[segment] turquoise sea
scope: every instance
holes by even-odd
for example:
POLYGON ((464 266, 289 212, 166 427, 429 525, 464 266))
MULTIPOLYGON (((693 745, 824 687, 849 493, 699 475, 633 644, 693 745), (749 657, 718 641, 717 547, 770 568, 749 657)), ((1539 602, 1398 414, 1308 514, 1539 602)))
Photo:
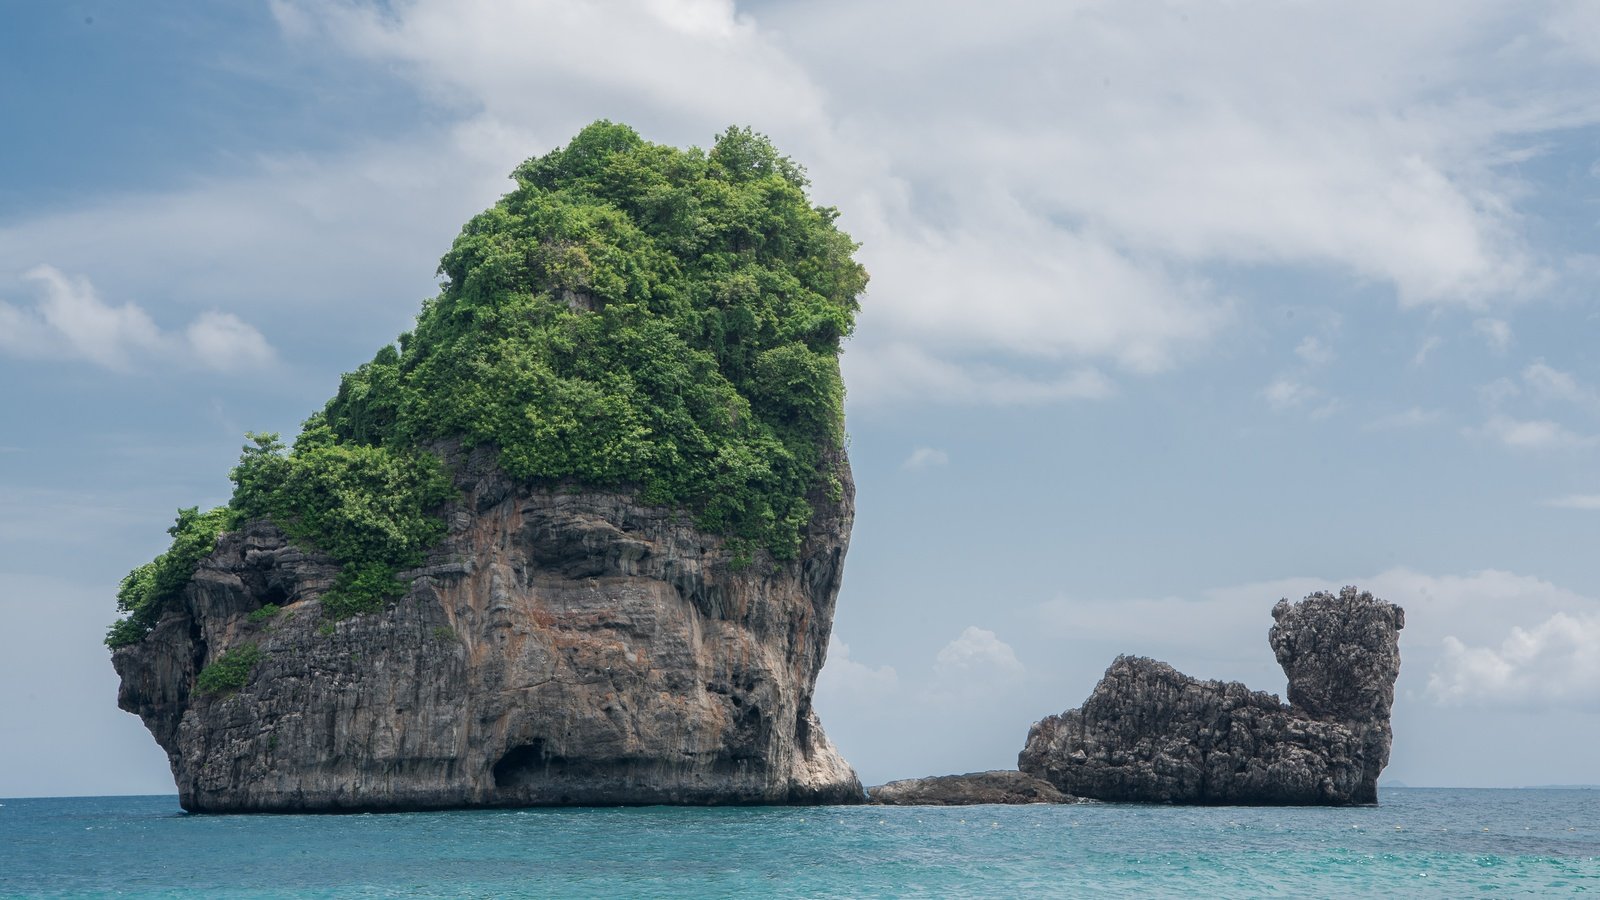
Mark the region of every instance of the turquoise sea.
POLYGON ((1600 893, 1600 791, 1387 789, 1376 809, 1189 808, 1112 805, 934 808, 852 807, 794 808, 594 808, 316 816, 219 816, 182 814, 174 796, 0 800, 0 895, 8 897, 766 897, 1441 896, 1600 893))

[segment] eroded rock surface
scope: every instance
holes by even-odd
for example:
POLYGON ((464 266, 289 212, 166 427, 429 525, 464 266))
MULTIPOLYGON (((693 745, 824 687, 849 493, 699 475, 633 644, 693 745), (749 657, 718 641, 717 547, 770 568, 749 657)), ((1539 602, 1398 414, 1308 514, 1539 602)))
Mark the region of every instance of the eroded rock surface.
POLYGON ((329 623, 318 601, 338 570, 329 561, 296 548, 271 524, 259 521, 224 536, 185 590, 182 611, 169 614, 144 642, 115 651, 122 708, 140 715, 169 756, 184 808, 193 811, 404 809, 510 805, 687 803, 858 803, 865 795, 855 775, 825 736, 810 705, 815 679, 824 659, 853 513, 853 487, 841 458, 842 496, 813 496, 814 516, 797 559, 777 563, 761 552, 745 567, 722 538, 701 532, 680 512, 637 504, 627 493, 527 489, 499 474, 490 452, 445 450, 465 499, 450 512, 448 537, 422 568, 406 573, 408 594, 380 612, 329 623), (243 688, 225 696, 196 692, 195 675, 227 650, 252 644, 263 653, 243 688), (270 603, 283 608, 274 616, 250 615, 270 603))
POLYGON ((1064 794, 1046 781, 1011 769, 984 772, 900 780, 867 789, 871 802, 884 805, 949 805, 1063 803, 1073 802, 1077 799, 1064 794))
POLYGON ((1375 804, 1377 777, 1388 761, 1391 739, 1389 718, 1399 666, 1398 633, 1404 626, 1404 610, 1348 586, 1336 595, 1318 591, 1298 603, 1278 602, 1269 639, 1289 679, 1289 704, 1235 682, 1201 681, 1148 658, 1119 656, 1082 706, 1035 723, 1019 759, 1019 770, 1046 780, 1065 793, 1104 800, 1213 804, 1375 804))

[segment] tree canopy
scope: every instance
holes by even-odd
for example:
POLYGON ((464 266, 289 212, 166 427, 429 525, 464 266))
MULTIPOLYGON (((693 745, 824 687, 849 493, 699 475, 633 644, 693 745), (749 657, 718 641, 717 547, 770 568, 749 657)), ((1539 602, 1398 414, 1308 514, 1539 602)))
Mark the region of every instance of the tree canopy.
POLYGON ((441 262, 442 290, 424 304, 413 331, 343 378, 336 396, 308 421, 291 452, 269 435, 256 437, 232 475, 237 487, 227 512, 180 518, 174 550, 130 575, 123 608, 134 614, 113 628, 112 643, 141 637, 171 593, 163 565, 192 569, 197 530, 230 528, 243 518, 269 516, 297 540, 331 554, 346 566, 332 597, 361 612, 394 588, 393 574, 444 533, 435 511, 448 495, 448 480, 425 447, 442 438, 495 447, 504 471, 531 484, 565 483, 636 491, 643 502, 685 508, 702 527, 782 558, 793 555, 812 512, 806 495, 835 476, 828 466, 843 438, 839 343, 851 332, 867 273, 852 257, 857 245, 835 225, 836 210, 810 204, 804 170, 748 128, 729 128, 707 151, 650 144, 628 126, 602 121, 586 127, 566 147, 525 162, 514 171, 515 189, 466 224, 441 262))

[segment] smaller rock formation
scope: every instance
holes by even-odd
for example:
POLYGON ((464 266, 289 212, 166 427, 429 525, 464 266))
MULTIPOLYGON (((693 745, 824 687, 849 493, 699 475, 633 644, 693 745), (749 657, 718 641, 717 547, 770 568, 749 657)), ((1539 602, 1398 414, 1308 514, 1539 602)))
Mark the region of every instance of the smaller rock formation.
POLYGON ((938 806, 996 804, 1069 803, 1078 799, 1064 794, 1046 781, 1013 770, 998 770, 985 772, 899 780, 868 789, 870 802, 883 805, 927 805, 938 806))
POLYGON ((1315 592, 1298 603, 1278 602, 1269 640, 1288 677, 1289 706, 1273 694, 1252 691, 1239 682, 1200 681, 1152 659, 1118 656, 1082 707, 1036 722, 1019 757, 1020 771, 1046 780, 1065 793, 1102 800, 1204 804, 1296 805, 1344 805, 1377 803, 1377 777, 1387 763, 1391 740, 1389 717, 1399 665, 1398 633, 1404 626, 1403 609, 1348 586, 1337 595, 1315 592))

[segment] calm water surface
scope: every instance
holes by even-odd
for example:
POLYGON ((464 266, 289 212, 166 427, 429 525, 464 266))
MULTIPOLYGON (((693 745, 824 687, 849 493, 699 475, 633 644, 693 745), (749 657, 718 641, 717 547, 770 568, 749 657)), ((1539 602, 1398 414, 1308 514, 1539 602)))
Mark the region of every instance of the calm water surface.
POLYGON ((1110 805, 936 808, 612 808, 325 816, 188 816, 172 797, 0 800, 0 896, 253 897, 831 897, 1184 896, 1559 895, 1600 892, 1600 791, 1388 789, 1378 809, 1171 808, 1110 805))

